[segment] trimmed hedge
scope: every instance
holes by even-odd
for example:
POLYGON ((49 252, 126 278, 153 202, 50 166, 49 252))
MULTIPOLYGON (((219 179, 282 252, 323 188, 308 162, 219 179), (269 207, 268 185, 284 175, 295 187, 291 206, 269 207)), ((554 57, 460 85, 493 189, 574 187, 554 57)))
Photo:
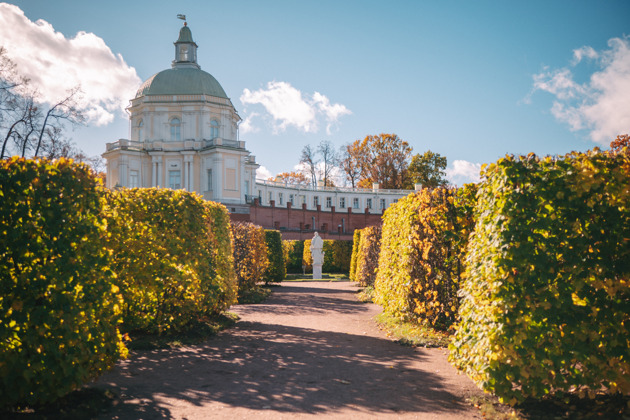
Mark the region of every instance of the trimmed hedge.
POLYGON ((458 190, 442 188, 426 189, 403 198, 386 210, 384 217, 378 271, 375 287, 375 302, 381 304, 386 311, 397 317, 427 322, 439 329, 448 329, 455 321, 459 303, 457 294, 464 267, 463 262, 469 233, 473 225, 472 204, 475 188, 472 184, 458 190))
MULTIPOLYGON (((348 273, 350 268, 352 242, 348 241, 334 240, 323 240, 324 261, 322 267, 322 272, 327 273, 348 273)), ((302 263, 306 268, 307 273, 312 272, 312 258, 310 249, 311 239, 303 241, 302 263)))
POLYGON ((282 240, 283 252, 285 256, 286 272, 289 273, 294 273, 302 274, 302 265, 304 249, 304 240, 282 240))
POLYGON ((462 289, 461 319, 451 349, 451 360, 485 390, 493 392, 504 401, 515 403, 529 397, 540 398, 546 395, 573 392, 591 397, 602 390, 630 395, 630 168, 630 155, 603 153, 596 149, 586 153, 574 153, 558 158, 539 158, 532 154, 519 157, 507 156, 482 170, 483 179, 478 193, 477 220, 467 259, 467 277, 462 289))
POLYGON ((341 273, 348 274, 350 269, 350 264, 352 253, 352 242, 343 240, 323 240, 323 250, 325 253, 322 270, 329 273, 341 273))
POLYGON ((356 258, 356 266, 355 279, 361 287, 373 286, 376 278, 381 242, 381 234, 382 230, 380 226, 369 226, 361 230, 360 241, 356 258))
POLYGON ((351 281, 356 281, 356 276, 357 258, 360 247, 361 233, 361 229, 356 229, 353 235, 352 250, 350 266, 349 273, 349 277, 351 281))
POLYGON ((265 239, 265 230, 260 226, 247 222, 241 222, 232 224, 232 229, 234 240, 234 265, 238 282, 238 296, 241 297, 250 291, 258 287, 258 283, 262 282, 269 263, 267 247, 265 239))
POLYGON ((117 283, 124 296, 123 314, 125 331, 139 330, 160 333, 170 330, 182 330, 199 317, 218 312, 235 302, 236 284, 232 264, 228 214, 224 206, 203 200, 199 195, 181 190, 159 189, 124 189, 107 193, 109 208, 108 229, 110 234, 108 246, 113 250, 114 259, 113 268, 118 277, 117 283))
POLYGON ((280 282, 286 278, 286 271, 284 257, 284 253, 282 243, 282 239, 280 231, 274 230, 265 230, 265 240, 267 248, 267 254, 269 265, 265 273, 264 278, 265 284, 272 282, 280 282))
POLYGON ((0 285, 0 409, 20 405, 37 405, 53 401, 98 376, 128 353, 117 327, 120 320, 122 300, 117 287, 112 283, 114 275, 110 268, 110 255, 102 243, 106 233, 99 183, 86 165, 63 159, 55 161, 11 158, 0 162, 0 285))

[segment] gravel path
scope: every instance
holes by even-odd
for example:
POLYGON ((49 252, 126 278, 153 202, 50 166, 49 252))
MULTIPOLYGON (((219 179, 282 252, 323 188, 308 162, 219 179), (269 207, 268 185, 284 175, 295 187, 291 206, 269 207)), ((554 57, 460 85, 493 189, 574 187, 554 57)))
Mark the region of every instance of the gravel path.
POLYGON ((465 401, 468 396, 482 394, 466 376, 460 375, 448 364, 445 350, 404 347, 389 340, 372 319, 381 309, 376 305, 358 303, 355 297, 356 285, 348 282, 308 282, 304 283, 283 283, 264 304, 235 306, 231 310, 241 317, 235 327, 200 345, 170 350, 139 351, 100 378, 96 385, 116 389, 122 401, 101 418, 106 419, 301 419, 314 417, 344 419, 376 418, 381 419, 464 419, 479 418, 478 411, 465 401))

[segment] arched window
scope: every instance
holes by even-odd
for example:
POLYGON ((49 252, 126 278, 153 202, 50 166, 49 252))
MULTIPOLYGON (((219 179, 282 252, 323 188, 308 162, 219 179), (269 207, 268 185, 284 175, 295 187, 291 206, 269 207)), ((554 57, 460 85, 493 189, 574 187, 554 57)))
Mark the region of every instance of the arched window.
POLYGON ((143 141, 143 120, 140 120, 138 123, 138 141, 143 141))
POLYGON ((211 139, 213 139, 219 137, 219 125, 217 121, 216 120, 212 120, 210 124, 211 128, 211 136, 210 134, 211 139))
POLYGON ((181 138, 181 123, 180 119, 176 118, 172 118, 170 122, 170 127, 171 141, 179 141, 181 138))

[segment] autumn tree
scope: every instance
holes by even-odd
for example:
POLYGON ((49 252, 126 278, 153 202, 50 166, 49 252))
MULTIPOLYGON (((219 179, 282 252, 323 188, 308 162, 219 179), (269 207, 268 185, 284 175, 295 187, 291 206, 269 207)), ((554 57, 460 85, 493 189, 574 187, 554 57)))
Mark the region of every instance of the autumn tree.
POLYGON ((615 153, 621 153, 625 147, 627 153, 630 153, 630 136, 627 134, 624 135, 618 135, 617 138, 610 143, 611 150, 615 153))
POLYGON ((361 152, 360 143, 354 142, 355 143, 348 144, 341 147, 339 155, 339 167, 352 187, 353 188, 357 187, 361 177, 363 164, 361 152))
POLYGON ((373 183, 379 183, 381 188, 394 189, 403 189, 407 182, 407 168, 411 159, 412 148, 409 143, 401 139, 395 134, 381 134, 379 135, 368 135, 362 140, 357 140, 346 147, 343 166, 346 176, 350 178, 347 168, 351 171, 359 171, 357 187, 370 188, 373 183))
POLYGON ((445 171, 447 164, 447 158, 429 150, 422 154, 417 154, 413 156, 408 168, 408 182, 407 187, 412 188, 415 183, 420 183, 425 188, 434 188, 447 185, 446 175, 445 171))
POLYGON ((283 172, 278 174, 274 177, 268 179, 271 181, 282 183, 289 185, 301 187, 307 187, 310 183, 309 179, 304 173, 295 171, 289 172, 283 172))

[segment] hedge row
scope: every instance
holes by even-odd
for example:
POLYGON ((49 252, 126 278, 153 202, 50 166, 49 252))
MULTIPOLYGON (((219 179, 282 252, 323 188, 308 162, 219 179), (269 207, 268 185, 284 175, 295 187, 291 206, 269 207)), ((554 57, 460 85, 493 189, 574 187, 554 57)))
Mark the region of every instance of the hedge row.
MULTIPOLYGON (((381 247, 374 296, 375 301, 383 306, 384 310, 401 318, 427 322, 440 329, 447 329, 454 323, 459 305, 457 295, 463 272, 463 262, 469 233, 473 225, 472 212, 475 186, 469 185, 460 189, 448 189, 444 188, 428 189, 407 196, 388 208, 383 217, 381 247)), ((359 269, 357 262, 357 278, 359 269)))
POLYGON ((116 283, 122 292, 124 299, 123 309, 124 329, 130 331, 138 330, 161 333, 170 330, 180 330, 190 324, 191 320, 225 309, 235 301, 236 291, 233 269, 231 270, 230 233, 227 228, 228 220, 227 210, 221 205, 203 200, 200 196, 180 190, 160 189, 128 189, 107 192, 108 236, 107 247, 113 251, 113 269, 117 276, 116 283))
MULTIPOLYGON (((324 261, 322 267, 322 272, 327 273, 349 273, 352 253, 352 241, 334 240, 324 240, 323 243, 324 261)), ((310 249, 311 240, 304 240, 303 245, 302 264, 304 265, 307 272, 312 272, 312 257, 310 249)))
POLYGON ((256 288, 263 279, 269 265, 265 235, 265 230, 260 226, 247 222, 240 222, 232 224, 232 229, 234 240, 234 264, 238 285, 238 293, 239 297, 256 288))
POLYGON ((451 350, 451 361, 485 389, 512 403, 527 398, 575 391, 592 396, 601 390, 630 394, 630 160, 628 153, 611 154, 595 150, 584 154, 573 153, 559 158, 517 157, 506 157, 484 168, 475 212, 477 219, 467 258, 467 277, 461 292, 460 322, 451 350))
POLYGON ((285 258, 286 270, 287 273, 300 274, 303 272, 302 263, 303 265, 304 241, 300 240, 283 240, 282 242, 284 258, 285 258))
POLYGON ((355 229, 353 236, 353 241, 351 259, 349 273, 349 277, 351 281, 356 281, 356 276, 357 258, 359 250, 361 235, 361 229, 355 229))
POLYGON ((378 265, 381 242, 381 236, 382 230, 380 226, 369 226, 361 230, 359 243, 356 250, 357 252, 355 257, 356 265, 354 278, 359 285, 364 287, 369 286, 374 286, 378 265))
POLYGON ((121 316, 122 299, 111 268, 110 251, 102 246, 102 240, 107 234, 99 187, 89 168, 63 159, 54 161, 13 159, 0 161, 0 283, 0 408, 24 404, 33 405, 52 401, 79 387, 111 366, 120 358, 126 357, 127 352, 118 329, 121 316))
POLYGON ((274 230, 265 230, 265 240, 267 248, 267 254, 269 265, 265 273, 264 278, 265 285, 271 282, 280 282, 286 278, 286 269, 284 255, 284 251, 282 243, 282 239, 280 231, 274 230))

